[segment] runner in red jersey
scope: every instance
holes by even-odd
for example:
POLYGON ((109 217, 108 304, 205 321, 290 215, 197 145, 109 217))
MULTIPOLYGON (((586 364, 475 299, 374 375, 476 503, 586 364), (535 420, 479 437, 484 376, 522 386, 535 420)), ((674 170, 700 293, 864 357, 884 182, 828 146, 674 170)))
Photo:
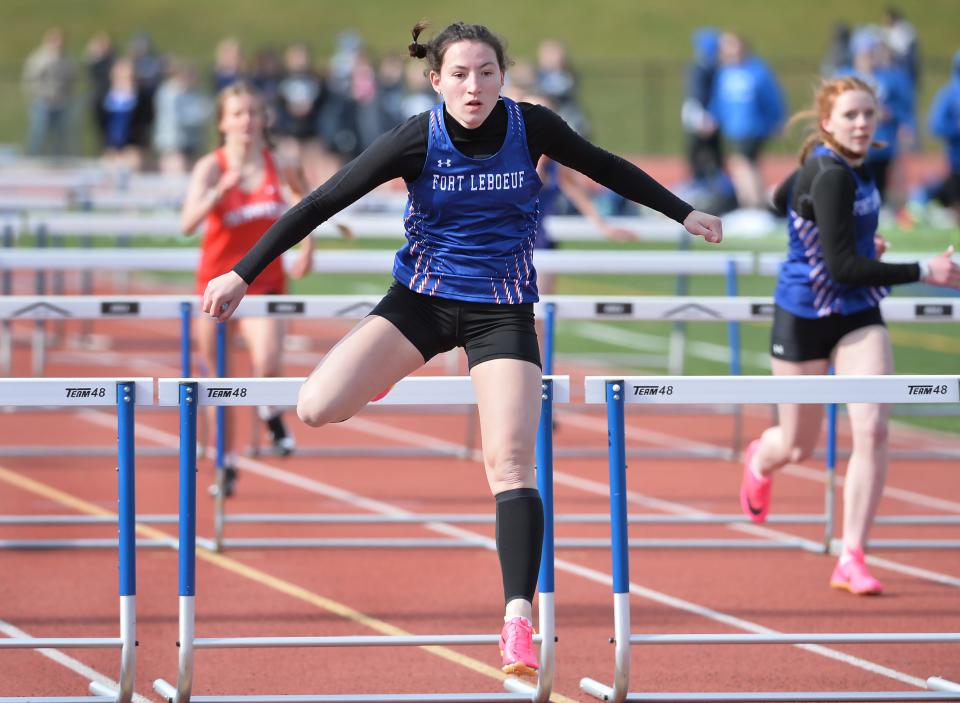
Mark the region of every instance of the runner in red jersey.
MULTIPOLYGON (((202 294, 209 280, 230 271, 248 250, 287 208, 286 189, 292 199, 299 200, 304 189, 302 179, 294 168, 281 172, 272 157, 265 135, 266 120, 262 100, 253 88, 244 82, 236 82, 220 92, 217 103, 217 123, 222 139, 222 146, 199 160, 193 170, 190 184, 181 214, 181 229, 188 234, 204 222, 204 236, 196 283, 196 291, 202 294)), ((283 320, 267 318, 241 318, 237 325, 250 351, 253 375, 263 377, 279 376, 283 336, 283 320)), ((284 294, 287 288, 282 262, 278 257, 251 284, 250 291, 259 294, 284 294)), ((195 332, 206 368, 204 373, 213 375, 216 368, 216 326, 207 318, 197 320, 195 332)), ((273 408, 259 408, 260 416, 266 423, 276 452, 289 455, 293 448, 292 437, 287 433, 279 411, 273 408)), ((226 426, 226 452, 223 490, 226 496, 232 494, 236 477, 233 424, 228 412, 226 426)), ((312 240, 307 238, 291 272, 297 278, 310 271, 313 248, 312 240)))

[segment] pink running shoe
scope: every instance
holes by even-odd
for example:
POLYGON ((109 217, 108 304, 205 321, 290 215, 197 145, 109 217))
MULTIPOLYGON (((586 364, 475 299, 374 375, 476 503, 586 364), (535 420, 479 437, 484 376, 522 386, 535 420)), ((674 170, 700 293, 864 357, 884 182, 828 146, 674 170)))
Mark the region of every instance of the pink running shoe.
POLYGON ((502 661, 502 671, 507 674, 535 676, 538 668, 538 662, 533 643, 533 637, 534 631, 532 625, 526 618, 518 616, 507 620, 502 628, 499 645, 502 661))
POLYGON ((829 585, 833 588, 846 590, 855 595, 880 595, 883 590, 882 584, 870 574, 865 563, 864 555, 862 549, 853 549, 841 556, 832 574, 829 585))
POLYGON ((754 456, 760 445, 760 439, 751 442, 747 447, 744 454, 744 463, 742 479, 740 490, 740 501, 743 512, 753 521, 759 523, 764 522, 768 514, 771 494, 772 482, 771 477, 757 478, 750 468, 754 456))

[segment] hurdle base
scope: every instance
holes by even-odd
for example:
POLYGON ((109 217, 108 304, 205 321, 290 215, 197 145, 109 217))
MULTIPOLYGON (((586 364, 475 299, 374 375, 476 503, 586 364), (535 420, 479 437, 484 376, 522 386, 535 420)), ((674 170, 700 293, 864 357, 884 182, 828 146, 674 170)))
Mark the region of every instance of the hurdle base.
POLYGON ((590 695, 603 701, 611 701, 613 694, 613 688, 591 678, 583 678, 580 682, 580 686, 581 690, 590 695))
POLYGON ((89 685, 88 689, 93 696, 106 696, 111 701, 115 703, 119 697, 119 689, 104 684, 93 680, 89 685))
POLYGON ((960 693, 960 683, 955 682, 941 677, 929 677, 926 681, 927 689, 934 691, 942 691, 960 693))
MULTIPOLYGON (((740 691, 724 692, 671 692, 649 693, 627 693, 621 700, 631 703, 818 703, 864 701, 941 701, 958 700, 959 688, 952 691, 948 689, 929 691, 829 691, 811 692, 793 691, 751 692, 740 691)), ((612 688, 591 678, 585 678, 580 680, 580 688, 586 693, 604 701, 614 701, 612 688)))
MULTIPOLYGON (((490 703, 522 702, 529 703, 532 699, 532 694, 506 693, 476 693, 382 694, 369 694, 345 695, 248 694, 244 695, 190 696, 190 703, 414 703, 421 702, 490 703)), ((176 689, 164 680, 159 679, 154 682, 154 690, 170 703, 174 701, 176 689)), ((85 702, 91 699, 80 699, 85 702)))
POLYGON ((156 693, 165 699, 169 703, 173 703, 174 699, 176 696, 176 688, 165 680, 163 679, 158 679, 153 682, 153 687, 156 693))
POLYGON ((116 697, 91 696, 58 696, 46 697, 28 696, 26 697, 0 697, 0 703, 115 703, 116 697))

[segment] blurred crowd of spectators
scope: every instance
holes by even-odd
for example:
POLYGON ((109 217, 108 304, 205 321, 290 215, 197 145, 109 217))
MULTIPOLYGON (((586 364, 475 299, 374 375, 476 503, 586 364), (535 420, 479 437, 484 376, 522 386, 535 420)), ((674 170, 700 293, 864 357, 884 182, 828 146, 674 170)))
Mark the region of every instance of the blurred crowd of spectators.
MULTIPOLYGON (((67 49, 63 30, 53 27, 26 60, 22 79, 29 106, 28 154, 58 156, 75 152, 74 140, 78 122, 75 107, 79 94, 84 96, 103 154, 136 170, 157 168, 169 172, 184 172, 212 145, 215 95, 238 78, 248 80, 262 92, 268 108, 271 134, 280 155, 301 158, 311 182, 330 174, 329 168, 355 156, 379 135, 409 117, 432 107, 437 99, 425 76, 426 64, 391 52, 375 58, 357 33, 348 30, 338 34, 333 54, 321 63, 306 44, 295 43, 281 49, 267 47, 250 52, 237 37, 224 37, 214 47, 211 70, 204 76, 192 62, 160 52, 145 32, 130 37, 122 52, 107 33, 99 33, 88 41, 82 61, 76 61, 67 49)), ((577 102, 577 80, 561 43, 546 39, 539 47, 536 63, 517 62, 508 75, 514 89, 534 90, 549 97, 563 116, 578 129, 587 129, 584 114, 577 102)))
MULTIPOLYGON (((775 74, 763 60, 751 51, 747 39, 735 33, 704 27, 693 34, 694 59, 689 63, 681 119, 687 138, 687 158, 692 177, 691 191, 702 209, 719 213, 737 207, 761 207, 765 201, 758 163, 766 143, 782 129, 787 115, 783 94, 775 74)), ((916 30, 897 8, 887 8, 881 23, 855 26, 837 23, 820 69, 824 79, 853 74, 873 86, 881 107, 876 139, 884 146, 872 148, 865 163, 875 179, 885 203, 901 211, 908 195, 896 168, 898 155, 918 147, 917 99, 922 73, 916 30)), ((956 184, 960 160, 960 56, 958 52, 951 81, 941 88, 928 113, 929 133, 945 141, 952 176, 931 185, 928 195, 954 206, 960 199, 956 184)))
MULTIPOLYGON (((104 155, 128 167, 184 173, 215 139, 213 120, 215 93, 241 77, 252 83, 266 96, 272 137, 282 158, 300 159, 309 182, 314 186, 396 124, 436 104, 425 74, 425 64, 391 52, 375 58, 355 31, 340 32, 332 55, 320 61, 306 44, 251 50, 235 37, 222 38, 213 48, 212 67, 202 73, 194 63, 159 51, 145 32, 131 36, 121 51, 106 32, 89 39, 81 62, 69 55, 62 30, 53 28, 26 60, 22 77, 29 108, 28 154, 57 156, 76 152, 77 101, 85 103, 104 155)), ((684 195, 703 210, 719 213, 739 207, 760 208, 766 200, 759 166, 765 147, 782 129, 789 111, 775 71, 753 51, 747 38, 735 32, 703 27, 693 34, 694 57, 688 66, 681 120, 687 141, 686 155, 692 179, 684 195)), ((886 145, 871 151, 868 161, 885 201, 901 207, 907 196, 896 164, 899 153, 918 147, 917 96, 922 74, 916 30, 898 10, 889 7, 879 23, 854 26, 837 23, 821 64, 822 77, 856 74, 875 87, 882 108, 877 138, 886 145)), ((549 38, 541 42, 533 62, 517 61, 508 72, 506 94, 519 99, 531 92, 542 96, 577 130, 589 137, 589 124, 578 100, 578 80, 563 44, 549 38)), ((950 81, 941 88, 927 116, 929 133, 945 141, 951 176, 928 185, 915 199, 935 199, 952 206, 960 200, 960 51, 950 81)))

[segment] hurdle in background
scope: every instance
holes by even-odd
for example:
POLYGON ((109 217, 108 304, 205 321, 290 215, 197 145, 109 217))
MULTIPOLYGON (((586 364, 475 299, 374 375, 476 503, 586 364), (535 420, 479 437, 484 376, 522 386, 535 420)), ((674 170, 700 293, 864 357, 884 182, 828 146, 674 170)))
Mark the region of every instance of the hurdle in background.
MULTIPOLYGON (((760 321, 772 318, 772 299, 707 297, 697 299, 646 297, 593 298, 588 296, 546 296, 537 306, 537 312, 547 317, 546 370, 552 363, 556 319, 643 320, 760 321)), ((14 297, 0 300, 0 318, 41 316, 96 317, 105 319, 181 317, 181 365, 187 373, 190 367, 190 320, 195 296, 158 296, 87 298, 81 297, 14 297)), ((247 296, 238 308, 237 315, 270 316, 298 319, 353 319, 362 317, 380 299, 376 296, 247 296)), ((881 303, 885 318, 891 321, 935 322, 960 320, 960 306, 953 298, 887 298, 881 303)), ((223 500, 216 501, 214 513, 215 539, 203 543, 224 547, 223 533, 226 522, 297 523, 384 522, 383 518, 368 516, 283 515, 225 515, 223 500)), ((836 453, 836 413, 829 412, 826 459, 828 479, 825 485, 827 508, 824 515, 783 515, 771 517, 770 521, 785 524, 817 523, 825 525, 824 551, 829 548, 833 533, 836 453)), ((441 449, 382 450, 342 447, 315 451, 300 447, 299 454, 338 455, 464 456, 464 451, 441 449)), ((255 538, 228 542, 233 547, 296 546, 360 546, 355 542, 306 538, 295 544, 255 538)), ((633 515, 630 522, 729 523, 746 522, 742 516, 734 515, 696 518, 658 515, 633 515)), ((875 546, 900 547, 953 547, 953 541, 877 541, 875 546)), ((905 524, 958 524, 960 518, 907 516, 905 524)), ((563 540, 558 541, 557 547, 607 548, 606 540, 563 540)), ((948 450, 936 452, 891 451, 891 457, 936 458, 953 455, 948 450)), ((380 547, 423 546, 406 544, 404 540, 369 538, 363 545, 380 547)), ((567 448, 559 450, 563 455, 588 456, 605 451, 594 447, 567 448)), ((678 456, 678 451, 631 449, 628 456, 678 456)), ((564 521, 587 522, 596 520, 599 516, 563 516, 564 521)), ((143 516, 141 522, 170 522, 173 516, 143 516)), ((461 522, 486 522, 490 516, 459 516, 461 522)), ((216 467, 222 467, 223 445, 218 441, 216 467)), ((901 523, 903 518, 891 516, 878 518, 878 522, 901 523)), ((29 453, 30 448, 18 447, 5 453, 29 453)), ((734 456, 736 452, 721 452, 722 459, 734 456)), ((434 516, 447 522, 458 516, 434 516)), ((731 347, 731 356, 739 354, 739 346, 731 347)), ((738 361, 730 366, 732 371, 740 369, 738 361)), ((693 454, 701 458, 705 451, 698 449, 693 454)), ((159 546, 144 540, 140 546, 159 546)), ((222 335, 219 354, 223 359, 222 335)))
POLYGON ((885 700, 960 700, 960 686, 937 678, 927 685, 941 687, 938 691, 874 692, 678 692, 651 694, 629 693, 630 645, 702 644, 768 644, 925 643, 944 642, 960 644, 960 633, 882 633, 696 634, 632 635, 631 631, 624 408, 626 404, 669 404, 703 402, 727 402, 734 397, 738 403, 835 403, 864 402, 875 403, 916 402, 960 403, 960 376, 884 376, 722 377, 590 376, 585 379, 585 403, 606 404, 610 442, 609 467, 613 570, 615 669, 612 688, 588 677, 581 680, 581 689, 602 700, 618 703, 625 701, 862 701, 885 700), (934 388, 931 396, 913 394, 917 386, 934 388))
MULTIPOLYGON (((727 323, 730 355, 730 375, 740 375, 742 368, 739 322, 769 322, 773 319, 774 301, 770 297, 704 296, 695 298, 646 296, 557 296, 545 296, 535 307, 537 315, 545 319, 544 373, 552 373, 554 363, 556 326, 558 320, 647 321, 694 321, 727 323)), ((881 301, 881 310, 886 322, 909 323, 929 323, 960 322, 960 297, 930 297, 912 298, 890 297, 881 301)), ((835 461, 836 447, 836 414, 830 413, 828 427, 828 463, 835 461)), ((958 454, 949 451, 919 452, 911 450, 907 455, 911 458, 960 458, 958 454)), ((678 450, 657 451, 628 449, 628 456, 678 456, 678 450)), ((741 428, 738 422, 730 451, 720 455, 726 459, 738 456, 741 428)), ((557 452, 564 456, 590 456, 593 451, 567 447, 557 452)), ((737 283, 735 272, 728 270, 727 287, 735 292, 737 283)), ((705 456, 704 449, 696 449, 692 455, 700 457, 705 456)), ((899 452, 893 451, 891 457, 904 456, 899 452)))
MULTIPOLYGON (((736 294, 738 275, 755 272, 757 261, 763 262, 759 269, 766 275, 771 274, 771 259, 750 252, 720 253, 715 252, 583 251, 548 250, 535 252, 534 262, 540 272, 560 274, 616 273, 646 275, 669 273, 680 277, 693 274, 725 276, 727 294, 736 294)), ((24 269, 42 271, 94 270, 115 271, 196 271, 199 255, 197 249, 18 249, 0 248, 0 271, 8 282, 11 270, 24 269)), ((388 275, 392 269, 393 251, 319 251, 314 254, 313 271, 320 273, 376 273, 388 275)), ((683 373, 677 359, 682 359, 683 335, 671 336, 670 373, 683 373)), ((929 256, 925 254, 900 254, 887 258, 892 261, 908 261, 929 256)), ((37 275, 37 295, 46 295, 45 279, 37 275)), ((42 374, 42 363, 35 355, 34 375, 42 374)), ((289 254, 284 260, 286 266, 292 266, 295 254, 289 254)), ((42 323, 38 319, 37 326, 41 335, 38 343, 42 344, 42 323)), ((736 335, 734 321, 730 321, 731 336, 736 335)), ((9 358, 8 354, 0 358, 0 363, 9 358)))
MULTIPOLYGON (((120 613, 120 636, 116 638, 0 638, 0 649, 77 648, 121 648, 119 690, 115 691, 96 682, 89 684, 93 697, 6 698, 5 701, 45 701, 49 703, 128 703, 132 699, 135 674, 136 620, 135 503, 135 468, 134 435, 135 405, 153 405, 153 380, 141 378, 121 379, 101 378, 51 379, 24 378, 20 379, 0 379, 0 406, 82 407, 111 405, 117 408, 117 433, 118 517, 102 520, 118 526, 118 542, 120 613)), ((32 520, 26 519, 19 524, 87 523, 100 518, 83 519, 79 516, 44 516, 32 520)), ((4 540, 3 547, 37 547, 28 541, 4 540)), ((0 519, 0 524, 12 524, 5 517, 0 519)))
MULTIPOLYGON (((180 412, 179 634, 178 677, 176 687, 161 678, 154 682, 154 689, 172 703, 216 703, 220 701, 251 701, 284 700, 284 696, 192 696, 194 649, 232 647, 290 647, 491 645, 498 642, 498 635, 446 635, 404 636, 195 638, 195 614, 196 424, 198 407, 209 406, 270 405, 284 407, 295 406, 302 379, 158 379, 158 405, 179 406, 180 412)), ((567 402, 569 398, 569 378, 544 378, 542 388, 541 413, 536 446, 537 483, 544 505, 544 540, 539 577, 538 613, 539 617, 540 670, 536 688, 513 678, 503 682, 511 693, 445 694, 441 693, 296 696, 298 703, 318 703, 324 701, 533 701, 540 703, 548 701, 552 687, 555 655, 553 519, 552 410, 554 402, 567 402)), ((400 405, 431 404, 474 404, 476 400, 469 377, 414 377, 399 381, 379 403, 400 405)))

